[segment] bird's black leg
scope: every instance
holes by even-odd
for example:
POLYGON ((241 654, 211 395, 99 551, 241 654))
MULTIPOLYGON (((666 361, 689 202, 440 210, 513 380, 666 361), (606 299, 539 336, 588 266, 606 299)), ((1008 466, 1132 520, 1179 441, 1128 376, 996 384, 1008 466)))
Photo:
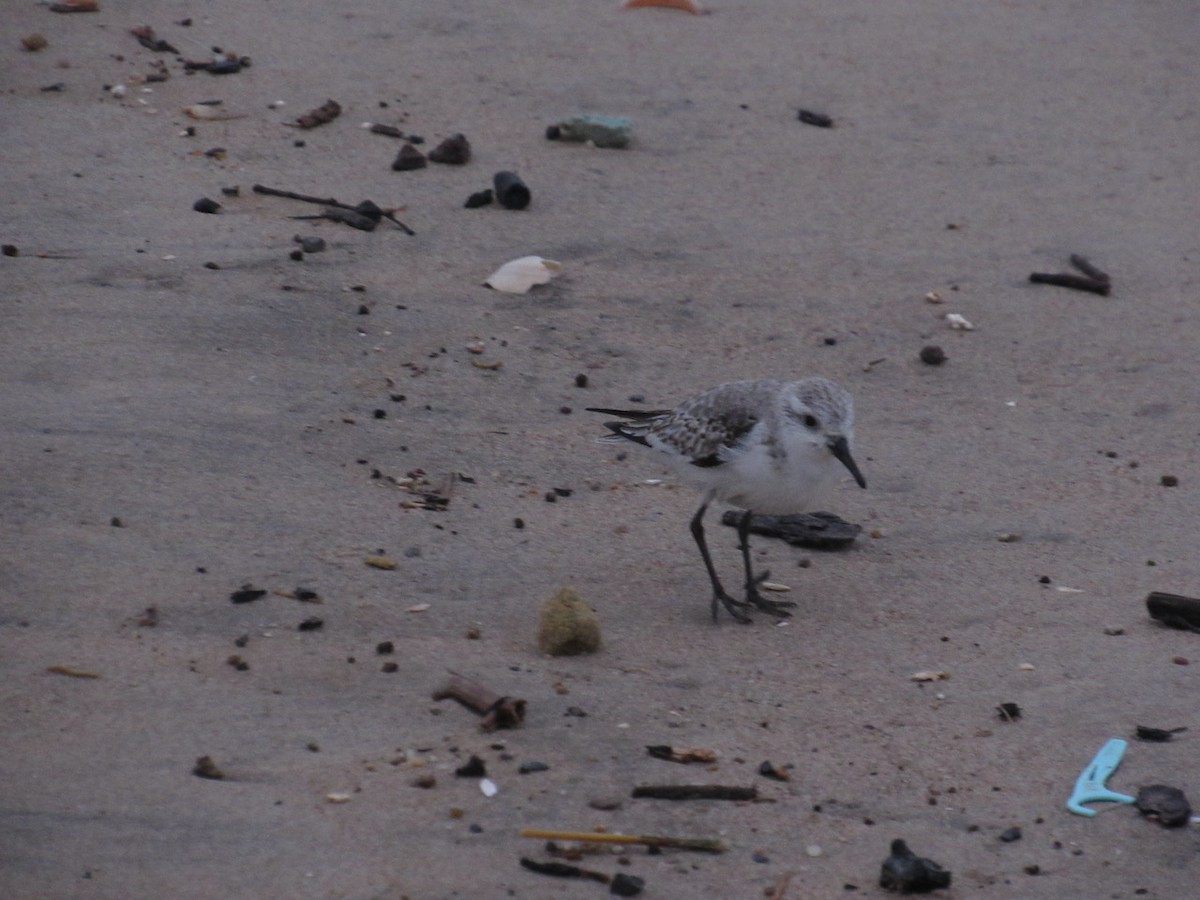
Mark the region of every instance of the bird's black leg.
POLYGON ((789 601, 775 601, 764 598, 759 591, 759 585, 769 577, 769 572, 765 571, 756 577, 752 568, 749 545, 749 528, 753 513, 747 509, 739 520, 737 529, 745 572, 746 603, 771 614, 786 617, 791 615, 786 609, 796 604, 789 601))
POLYGON ((699 548, 713 587, 712 616, 715 623, 718 617, 718 602, 723 604, 732 617, 743 624, 752 621, 738 608, 748 605, 745 601, 736 600, 725 591, 716 573, 705 539, 702 520, 710 501, 705 499, 690 522, 690 530, 699 548))

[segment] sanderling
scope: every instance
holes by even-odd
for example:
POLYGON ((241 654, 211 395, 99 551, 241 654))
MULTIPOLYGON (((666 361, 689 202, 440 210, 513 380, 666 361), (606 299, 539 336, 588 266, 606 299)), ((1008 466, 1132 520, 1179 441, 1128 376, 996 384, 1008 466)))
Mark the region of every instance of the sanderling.
POLYGON ((741 610, 751 606, 774 615, 786 616, 793 603, 768 600, 758 590, 770 573, 753 574, 749 550, 749 525, 754 512, 780 515, 809 511, 821 488, 845 466, 861 488, 867 485, 850 451, 853 438, 853 404, 850 395, 834 382, 817 376, 798 381, 758 380, 724 383, 671 409, 649 411, 587 408, 592 411, 628 419, 604 424, 613 433, 600 438, 601 442, 616 443, 628 440, 655 450, 668 460, 676 471, 704 494, 690 525, 713 586, 712 615, 717 620, 719 601, 738 622, 751 621, 741 610), (706 544, 702 518, 714 498, 744 509, 738 524, 739 545, 745 572, 745 601, 730 597, 720 582, 706 544))

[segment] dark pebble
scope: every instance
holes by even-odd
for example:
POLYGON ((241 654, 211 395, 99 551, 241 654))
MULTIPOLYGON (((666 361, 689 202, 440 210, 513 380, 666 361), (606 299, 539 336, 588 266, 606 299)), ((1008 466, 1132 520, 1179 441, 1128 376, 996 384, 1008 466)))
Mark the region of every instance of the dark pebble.
POLYGON ((219 203, 209 198, 205 197, 194 202, 193 206, 193 210, 201 213, 214 214, 218 212, 221 207, 219 203))
POLYGON ((300 243, 302 251, 309 254, 323 252, 326 248, 326 243, 324 239, 316 236, 307 236, 300 239, 300 243))
POLYGON ((1165 827, 1177 827, 1187 824, 1191 815, 1191 808, 1182 790, 1167 785, 1155 784, 1141 788, 1136 797, 1136 808, 1144 815, 1155 819, 1165 827))
POLYGON ((409 171, 423 168, 427 166, 427 161, 424 155, 411 144, 405 143, 400 149, 391 166, 393 171, 409 171))
POLYGON ((314 616, 304 619, 298 626, 298 631, 313 631, 322 629, 324 624, 323 619, 314 616))
POLYGON ((235 604, 242 604, 258 600, 265 596, 267 592, 265 589, 259 589, 255 588, 251 585, 245 585, 230 594, 230 601, 235 604))
POLYGON ((514 528, 521 531, 525 526, 525 522, 521 517, 516 517, 513 521, 514 528))
POLYGON ((539 772, 548 771, 550 767, 548 764, 538 761, 530 761, 521 764, 518 769, 519 774, 527 774, 539 772))
POLYGON ((469 141, 463 134, 457 133, 446 139, 430 152, 428 156, 429 161, 441 164, 454 165, 464 165, 469 161, 471 153, 469 141))
POLYGON ((581 373, 575 376, 574 382, 576 387, 581 388, 587 388, 589 383, 588 375, 581 373))
POLYGON ((481 778, 487 776, 486 763, 476 755, 471 755, 468 762, 456 769, 454 774, 458 777, 471 778, 481 778))
POLYGON ((218 270, 222 267, 215 262, 209 261, 203 264, 204 268, 212 270, 218 270))
POLYGON ((394 643, 389 640, 377 643, 375 650, 378 655, 388 655, 394 653, 394 643))
POLYGON ((645 883, 643 878, 625 873, 616 873, 610 883, 610 894, 626 897, 636 896, 643 891, 645 883))
POLYGON ((1022 830, 1018 827, 1014 826, 1007 829, 998 836, 1000 841, 1007 843, 1013 842, 1022 839, 1022 830))
POLYGON ((290 252, 288 257, 293 261, 302 261, 304 255, 302 250, 297 249, 290 252))
POLYGON ((115 516, 110 519, 110 526, 118 528, 124 527, 123 521, 118 517, 115 516))
POLYGON ((1014 721, 1022 717, 1022 711, 1019 705, 1013 702, 1000 703, 996 708, 998 717, 1004 721, 1014 721))
POLYGON ((398 670, 398 663, 388 661, 381 666, 381 672, 388 674, 395 674, 398 670))
POLYGON ((834 125, 832 118, 824 114, 804 109, 799 109, 797 117, 799 121, 812 126, 824 128, 830 128, 834 125))
POLYGON ((1165 487, 1173 487, 1178 486, 1179 482, 1178 477, 1174 475, 1165 474, 1160 477, 1160 484, 1165 487))
POLYGON ((3 256, 10 257, 15 257, 19 255, 19 250, 17 246, 13 244, 3 244, 0 248, 0 252, 2 252, 3 256))
POLYGON ((897 839, 891 843, 891 855, 883 862, 879 882, 880 886, 890 891, 902 893, 924 893, 940 888, 949 887, 951 880, 951 873, 929 859, 921 858, 911 851, 903 840, 897 839))
POLYGON ((928 365, 935 366, 941 365, 947 361, 947 356, 943 349, 935 345, 930 345, 923 348, 920 352, 919 357, 922 362, 928 365))
POLYGON ((492 189, 489 189, 471 194, 464 203, 464 208, 473 209, 489 205, 493 202, 494 196, 492 189))

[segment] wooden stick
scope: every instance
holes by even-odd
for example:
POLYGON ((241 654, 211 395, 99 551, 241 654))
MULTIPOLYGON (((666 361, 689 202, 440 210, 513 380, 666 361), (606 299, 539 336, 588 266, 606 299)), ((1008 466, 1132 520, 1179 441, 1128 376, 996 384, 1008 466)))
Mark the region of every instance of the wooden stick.
POLYGON ((620 844, 632 844, 719 853, 727 849, 723 842, 718 839, 698 838, 679 838, 664 836, 640 835, 631 835, 615 833, 568 831, 550 829, 526 828, 519 831, 520 836, 525 837, 552 840, 620 844))
POLYGON ((520 725, 524 717, 526 701, 498 694, 479 683, 470 680, 449 669, 450 677, 446 684, 431 695, 434 700, 453 698, 484 716, 480 726, 485 730, 489 731, 499 728, 513 728, 520 725))
POLYGON ((647 785, 634 788, 631 795, 635 798, 644 798, 673 800, 706 799, 742 801, 758 799, 756 787, 745 787, 696 784, 684 785, 647 785))

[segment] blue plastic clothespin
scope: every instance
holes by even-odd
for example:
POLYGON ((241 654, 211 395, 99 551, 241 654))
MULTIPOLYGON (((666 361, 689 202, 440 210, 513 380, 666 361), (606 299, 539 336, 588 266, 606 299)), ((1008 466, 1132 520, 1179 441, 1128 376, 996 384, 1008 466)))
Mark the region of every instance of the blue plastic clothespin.
POLYGON ((1096 810, 1086 807, 1084 803, 1102 801, 1121 803, 1135 803, 1135 797, 1109 790, 1104 783, 1119 765, 1127 746, 1127 741, 1114 738, 1105 743, 1090 763, 1084 768, 1076 781, 1073 791, 1066 805, 1069 811, 1079 815, 1090 817, 1096 815, 1096 810))

